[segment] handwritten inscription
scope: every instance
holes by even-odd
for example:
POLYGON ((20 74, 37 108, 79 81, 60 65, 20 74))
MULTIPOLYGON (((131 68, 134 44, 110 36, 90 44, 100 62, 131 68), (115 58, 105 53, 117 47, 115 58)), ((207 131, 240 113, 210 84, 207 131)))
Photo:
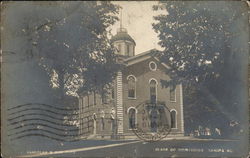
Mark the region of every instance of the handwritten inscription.
POLYGON ((156 147, 154 151, 159 152, 211 152, 220 153, 218 152, 225 153, 231 153, 234 151, 231 149, 227 149, 221 148, 211 149, 195 148, 170 148, 158 147, 157 149, 156 147))

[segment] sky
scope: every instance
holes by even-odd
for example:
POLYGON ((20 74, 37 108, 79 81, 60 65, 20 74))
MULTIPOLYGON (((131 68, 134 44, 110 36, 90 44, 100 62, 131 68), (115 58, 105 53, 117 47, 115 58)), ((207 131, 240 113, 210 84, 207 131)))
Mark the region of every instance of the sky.
MULTIPOLYGON (((122 26, 127 29, 129 35, 135 40, 136 44, 135 50, 135 54, 143 53, 144 52, 155 48, 159 50, 163 50, 162 49, 158 44, 159 41, 157 35, 154 31, 152 25, 153 22, 154 24, 153 16, 154 16, 159 14, 163 12, 157 12, 152 10, 152 6, 158 3, 157 1, 145 1, 141 2, 135 1, 121 1, 112 3, 117 4, 122 7, 122 26)), ((115 25, 111 28, 112 30, 112 34, 115 35, 117 30, 120 26, 120 22, 119 21, 115 23, 115 25)))

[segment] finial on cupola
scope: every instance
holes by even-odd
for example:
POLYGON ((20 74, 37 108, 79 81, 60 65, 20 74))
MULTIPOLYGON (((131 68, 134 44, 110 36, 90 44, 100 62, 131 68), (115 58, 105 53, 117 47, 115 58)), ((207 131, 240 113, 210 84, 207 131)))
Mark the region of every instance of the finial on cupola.
POLYGON ((120 28, 122 28, 122 8, 121 6, 120 15, 120 28))

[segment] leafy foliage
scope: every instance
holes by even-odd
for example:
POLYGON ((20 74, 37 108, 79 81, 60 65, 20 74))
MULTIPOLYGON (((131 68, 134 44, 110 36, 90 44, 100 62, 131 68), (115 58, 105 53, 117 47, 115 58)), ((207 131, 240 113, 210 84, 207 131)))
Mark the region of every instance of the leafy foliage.
POLYGON ((243 121, 241 116, 240 107, 244 104, 241 104, 243 94, 242 87, 245 81, 242 81, 242 76, 245 72, 245 50, 246 46, 243 39, 245 38, 244 31, 247 31, 247 15, 244 3, 232 2, 228 3, 224 2, 188 2, 182 1, 176 2, 162 1, 153 7, 154 10, 165 10, 167 14, 154 17, 156 21, 152 26, 157 33, 160 40, 159 44, 164 48, 160 56, 161 61, 171 66, 166 73, 171 75, 171 81, 161 81, 164 85, 183 83, 184 87, 184 110, 185 120, 187 124, 188 131, 193 130, 200 125, 205 125, 214 128, 219 127, 226 131, 229 127, 229 121, 243 121))
POLYGON ((238 48, 232 48, 232 40, 238 36, 237 29, 235 29, 235 23, 242 14, 241 9, 242 5, 235 5, 235 3, 215 2, 216 3, 202 2, 159 2, 161 3, 153 8, 158 11, 159 9, 166 10, 167 15, 160 15, 155 17, 156 23, 153 24, 153 27, 157 33, 159 33, 160 44, 164 49, 161 58, 161 60, 169 64, 171 68, 170 73, 173 73, 173 80, 179 82, 184 81, 191 84, 196 83, 201 83, 205 81, 209 78, 215 79, 220 77, 222 70, 228 61, 228 59, 238 48))
POLYGON ((62 97, 66 94, 70 94, 80 88, 79 92, 83 90, 88 91, 93 89, 93 86, 98 87, 97 90, 104 85, 109 83, 120 66, 116 62, 116 58, 114 53, 114 49, 110 43, 108 38, 109 32, 109 27, 115 23, 118 18, 115 16, 118 12, 118 7, 109 2, 93 2, 56 2, 50 5, 44 2, 42 6, 35 5, 32 9, 32 15, 29 15, 26 21, 26 25, 25 32, 29 32, 30 39, 30 43, 32 43, 33 52, 38 59, 40 65, 47 71, 51 78, 52 86, 58 87, 62 97), (98 76, 100 70, 103 76, 98 76), (89 84, 93 82, 95 84, 89 84))

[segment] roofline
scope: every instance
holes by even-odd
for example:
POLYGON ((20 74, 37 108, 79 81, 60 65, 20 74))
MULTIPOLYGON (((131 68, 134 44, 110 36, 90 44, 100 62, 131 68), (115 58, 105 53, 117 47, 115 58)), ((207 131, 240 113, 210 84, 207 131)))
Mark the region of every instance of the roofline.
POLYGON ((137 59, 138 58, 149 54, 153 52, 151 51, 159 51, 156 49, 152 49, 147 51, 134 56, 124 59, 124 62, 128 62, 128 61, 137 59))
POLYGON ((162 62, 160 62, 160 59, 154 56, 152 56, 148 55, 154 51, 160 51, 156 49, 151 49, 151 50, 141 53, 135 56, 134 56, 124 59, 124 61, 126 64, 126 66, 129 66, 140 62, 148 59, 153 58, 156 60, 165 67, 165 68, 170 69, 170 66, 162 62), (141 60, 138 59, 142 58, 141 59, 141 60), (132 63, 129 63, 130 62, 132 63))

